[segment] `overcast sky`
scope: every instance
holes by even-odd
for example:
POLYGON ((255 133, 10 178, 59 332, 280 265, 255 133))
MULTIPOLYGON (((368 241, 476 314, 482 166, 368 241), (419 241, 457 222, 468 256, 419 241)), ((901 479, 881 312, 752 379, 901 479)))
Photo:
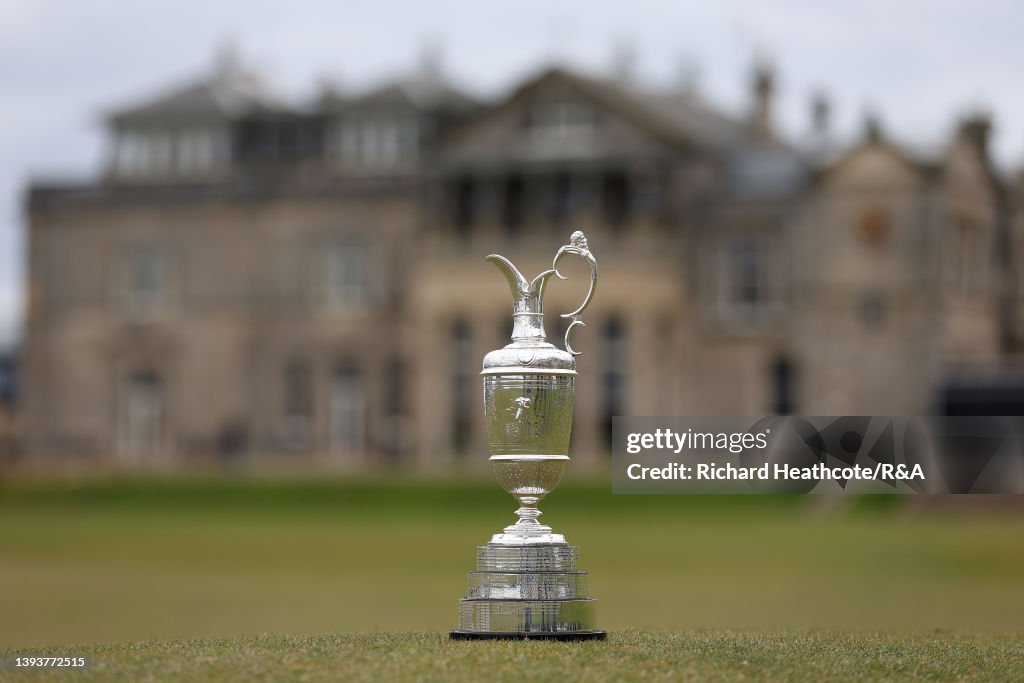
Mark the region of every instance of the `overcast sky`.
POLYGON ((791 136, 808 128, 810 94, 822 87, 832 99, 835 132, 846 138, 857 134, 866 108, 879 112, 887 133, 913 145, 940 146, 963 114, 982 105, 993 112, 995 153, 1004 169, 1024 166, 1024 3, 1005 0, 823 2, 819 0, 683 2, 678 0, 561 0, 392 2, 217 0, 0 0, 0 339, 10 339, 20 327, 25 278, 23 192, 30 177, 85 178, 97 169, 102 149, 102 113, 105 108, 133 102, 207 70, 217 46, 231 40, 246 61, 263 70, 285 95, 308 98, 325 77, 354 90, 414 67, 425 43, 439 44, 448 74, 475 95, 495 95, 544 63, 556 60, 594 71, 607 69, 624 44, 633 48, 636 74, 654 83, 675 84, 683 71, 697 72, 701 92, 727 111, 741 112, 747 104, 750 65, 759 52, 772 58, 778 73, 778 121, 791 136))

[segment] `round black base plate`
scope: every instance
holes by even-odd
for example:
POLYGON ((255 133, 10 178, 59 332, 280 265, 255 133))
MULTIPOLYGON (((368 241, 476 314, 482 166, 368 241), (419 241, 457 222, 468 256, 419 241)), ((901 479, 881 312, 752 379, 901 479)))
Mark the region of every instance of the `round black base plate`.
POLYGON ((606 640, 607 632, 602 630, 582 631, 558 633, 512 632, 480 632, 453 630, 450 634, 450 639, 455 640, 550 640, 569 641, 606 640))

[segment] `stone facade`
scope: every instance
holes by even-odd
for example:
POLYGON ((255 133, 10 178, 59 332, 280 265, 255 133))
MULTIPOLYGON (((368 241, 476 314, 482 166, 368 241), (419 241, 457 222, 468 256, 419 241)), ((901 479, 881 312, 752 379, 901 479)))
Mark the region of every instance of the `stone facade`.
MULTIPOLYGON (((901 150, 871 123, 861 142, 846 150, 823 151, 820 138, 787 145, 771 130, 771 73, 755 74, 750 118, 736 120, 712 109, 691 92, 663 93, 552 68, 530 79, 501 101, 481 107, 428 73, 351 98, 331 93, 301 111, 272 100, 233 64, 208 79, 111 117, 112 158, 103 178, 83 186, 32 185, 29 193, 30 279, 22 425, 28 457, 153 467, 212 462, 354 469, 484 463, 479 367, 483 354, 506 343, 511 325, 508 286, 482 256, 502 252, 526 271, 542 271, 573 229, 584 230, 600 266, 599 293, 573 338, 580 355, 573 456, 597 466, 607 449, 611 415, 808 413, 813 414, 926 414, 940 410, 945 383, 965 370, 1003 367, 1015 349, 1020 215, 988 159, 986 120, 969 118, 944 150, 924 157, 901 150)), ((561 338, 558 313, 572 310, 585 291, 585 272, 566 266, 577 278, 552 284, 546 306, 549 338, 561 338)))

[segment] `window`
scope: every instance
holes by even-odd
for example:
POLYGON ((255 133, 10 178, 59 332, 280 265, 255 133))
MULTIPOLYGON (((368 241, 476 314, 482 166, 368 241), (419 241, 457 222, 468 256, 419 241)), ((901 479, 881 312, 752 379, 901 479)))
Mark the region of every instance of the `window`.
POLYGON ((377 165, 384 166, 389 166, 394 164, 400 159, 400 133, 398 125, 392 121, 383 121, 378 124, 378 129, 377 146, 373 160, 377 165))
POLYGON ((472 227, 475 219, 476 205, 476 190, 473 178, 465 177, 457 180, 454 184, 453 192, 454 214, 454 225, 460 235, 465 235, 472 227))
POLYGON ((191 126, 164 130, 148 128, 135 128, 119 130, 114 144, 113 169, 116 175, 121 178, 156 179, 177 175, 185 179, 207 175, 223 163, 227 156, 226 139, 221 130, 205 126, 191 126))
POLYGON ((363 240, 351 238, 330 245, 326 254, 326 297, 328 306, 334 308, 343 308, 360 305, 368 299, 368 285, 367 250, 363 240))
POLYGON ((523 223, 524 209, 524 184, 521 176, 516 175, 508 177, 505 181, 502 202, 502 223, 506 232, 510 237, 518 234, 523 223))
POLYGON ((406 412, 405 399, 405 382, 407 370, 406 365, 401 358, 396 356, 391 358, 386 366, 385 381, 386 388, 385 399, 385 413, 389 415, 402 415, 406 412))
POLYGON ((129 130, 125 130, 118 133, 115 145, 114 160, 115 172, 120 176, 130 176, 138 174, 144 166, 144 142, 138 134, 129 130))
POLYGON ((364 121, 359 124, 359 151, 356 160, 358 163, 371 166, 376 165, 379 161, 379 149, 378 151, 380 129, 375 121, 364 121))
POLYGON ((167 265, 165 255, 159 247, 150 245, 135 247, 129 251, 124 274, 123 301, 128 312, 135 314, 148 314, 162 307, 166 302, 167 276, 167 265))
POLYGON ((347 122, 341 125, 340 134, 339 154, 342 161, 352 163, 358 163, 360 155, 360 130, 358 125, 354 122, 347 122))
POLYGON ((216 139, 212 131, 202 128, 180 130, 177 137, 177 165, 179 173, 185 176, 205 174, 214 168, 216 157, 216 139))
POLYGON ((365 390, 362 376, 358 368, 350 364, 344 364, 334 371, 331 382, 330 397, 330 443, 332 453, 343 456, 360 455, 365 446, 366 402, 365 390))
POLYGON ((461 319, 454 322, 451 329, 452 419, 452 429, 453 449, 456 454, 464 453, 469 443, 472 428, 473 394, 473 387, 476 377, 473 365, 471 329, 467 323, 461 319))
POLYGON ((387 421, 386 428, 382 432, 381 446, 385 454, 393 461, 397 461, 401 457, 405 447, 406 379, 407 366, 399 356, 393 356, 386 365, 384 376, 384 416, 387 421))
POLYGON ((133 460, 143 460, 158 454, 162 443, 164 411, 162 385, 161 379, 157 373, 151 370, 139 370, 128 375, 123 384, 120 398, 119 423, 120 445, 122 453, 133 460))
POLYGON ((166 131, 151 131, 146 133, 145 139, 148 147, 143 172, 147 175, 165 175, 173 169, 174 153, 172 135, 166 131))
POLYGON ((602 200, 605 222, 612 231, 616 232, 623 228, 629 219, 630 199, 630 188, 628 176, 623 172, 609 172, 604 175, 602 182, 602 200))
POLYGON ((15 405, 18 395, 18 364, 13 356, 4 355, 0 357, 0 405, 9 407, 15 405))
POLYGON ((857 313, 861 322, 865 327, 877 329, 882 326, 885 321, 887 309, 885 296, 880 292, 867 292, 860 297, 857 308, 857 313))
POLYGON ((720 268, 718 303, 722 314, 729 318, 743 322, 759 321, 776 310, 780 302, 779 274, 777 267, 775 250, 769 239, 759 236, 743 236, 725 243, 720 268))
POLYGON ((419 155, 419 126, 416 119, 410 116, 400 122, 398 126, 400 139, 399 142, 401 158, 409 161, 415 161, 419 155))
POLYGON ((602 379, 602 403, 603 429, 606 442, 610 449, 612 441, 612 417, 624 415, 626 371, 625 327, 618 318, 611 318, 605 325, 602 336, 604 371, 602 379))
POLYGON ((338 123, 337 155, 344 164, 374 168, 385 168, 394 166, 402 161, 414 160, 417 156, 418 138, 418 128, 414 119, 400 116, 380 116, 361 115, 347 117, 338 123))
POLYGON ((539 146, 552 144, 563 145, 578 143, 589 143, 592 139, 597 121, 596 109, 588 102, 572 100, 554 100, 535 104, 531 109, 527 117, 527 123, 533 143, 539 146))
POLYGON ((561 232, 565 229, 567 223, 571 218, 572 184, 570 176, 563 171, 554 175, 552 179, 550 211, 550 220, 552 227, 561 232))
POLYGON ((730 301, 735 304, 752 309, 756 309, 765 295, 762 285, 764 265, 761 257, 759 245, 750 240, 741 240, 732 246, 730 253, 730 301))
POLYGON ((285 445, 291 448, 302 448, 308 446, 312 415, 312 377, 309 365, 304 360, 293 359, 285 366, 284 375, 283 438, 285 445))
POLYGON ((982 284, 986 269, 985 251, 983 244, 983 235, 978 222, 967 220, 959 220, 956 225, 956 257, 955 270, 957 291, 964 293, 976 292, 982 284))
POLYGON ((771 403, 773 413, 779 415, 788 415, 792 413, 794 408, 794 368, 792 363, 786 355, 779 355, 770 366, 770 381, 772 389, 771 403))

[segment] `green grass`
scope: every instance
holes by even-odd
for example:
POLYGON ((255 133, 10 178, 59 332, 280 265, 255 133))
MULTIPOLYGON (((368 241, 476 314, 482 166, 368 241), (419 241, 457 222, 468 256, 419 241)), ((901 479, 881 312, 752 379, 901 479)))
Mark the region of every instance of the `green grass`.
MULTIPOLYGON (((444 632, 456 625, 457 606, 476 547, 512 518, 514 502, 492 483, 180 481, 115 481, 65 485, 9 483, 0 486, 0 648, 228 638, 243 640, 194 643, 189 648, 253 662, 260 648, 282 649, 275 662, 294 659, 287 641, 245 639, 255 635, 444 632)), ((568 483, 543 504, 546 520, 582 549, 582 568, 590 572, 600 623, 615 635, 607 646, 443 644, 435 647, 457 659, 476 652, 500 659, 514 654, 525 667, 526 653, 593 653, 594 658, 639 645, 633 629, 681 632, 679 636, 643 636, 643 642, 672 644, 660 667, 679 658, 679 671, 718 670, 721 658, 734 673, 748 650, 785 676, 789 643, 804 642, 818 653, 815 666, 855 666, 828 648, 838 642, 896 666, 902 656, 913 671, 918 646, 932 658, 949 643, 948 665, 966 662, 987 648, 1009 648, 1004 635, 1024 630, 1024 515, 914 515, 897 496, 862 499, 838 511, 826 509, 835 500, 822 497, 711 496, 612 496, 607 486, 568 483), (993 640, 954 635, 929 637, 937 629, 950 634, 988 633, 993 640), (856 636, 879 631, 906 636, 856 636)), ((361 640, 342 637, 291 641, 337 663, 365 658, 357 652, 387 650, 388 635, 361 640)), ((170 657, 190 672, 198 665, 181 658, 182 644, 104 649, 119 667, 170 657)), ((402 649, 414 654, 435 648, 428 636, 403 639, 402 649)))
MULTIPOLYGON (((309 681, 488 681, 492 683, 531 681, 757 681, 1018 681, 1024 678, 1024 648, 1018 638, 939 635, 910 636, 808 632, 761 634, 714 631, 675 633, 620 631, 603 643, 503 642, 452 642, 437 634, 406 634, 292 637, 268 636, 226 640, 200 640, 75 648, 73 652, 93 655, 93 669, 79 672, 60 671, 59 680, 262 681, 298 680, 309 681)), ((13 681, 56 680, 54 672, 8 674, 13 681)))

